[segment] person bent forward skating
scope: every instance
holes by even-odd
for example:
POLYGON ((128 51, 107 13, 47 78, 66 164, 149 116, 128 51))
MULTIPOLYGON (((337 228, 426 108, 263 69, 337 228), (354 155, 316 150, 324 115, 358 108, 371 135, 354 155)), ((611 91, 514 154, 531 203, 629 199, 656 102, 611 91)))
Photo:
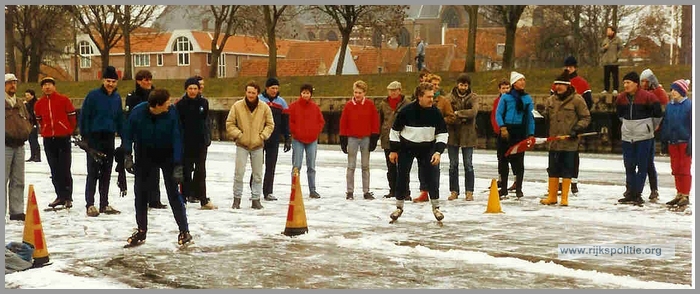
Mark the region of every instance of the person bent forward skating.
POLYGON ((436 177, 433 173, 437 170, 433 167, 439 164, 441 153, 445 150, 448 137, 446 124, 441 113, 433 104, 434 89, 432 84, 422 82, 415 90, 415 95, 418 99, 400 110, 395 120, 390 133, 390 160, 397 165, 398 171, 395 197, 397 209, 389 216, 394 220, 398 219, 403 212, 405 194, 407 196, 406 185, 401 184, 407 181, 414 158, 424 167, 418 171, 425 174, 420 178, 426 179, 428 183, 428 189, 435 218, 440 221, 445 217, 439 209, 439 184, 436 177))

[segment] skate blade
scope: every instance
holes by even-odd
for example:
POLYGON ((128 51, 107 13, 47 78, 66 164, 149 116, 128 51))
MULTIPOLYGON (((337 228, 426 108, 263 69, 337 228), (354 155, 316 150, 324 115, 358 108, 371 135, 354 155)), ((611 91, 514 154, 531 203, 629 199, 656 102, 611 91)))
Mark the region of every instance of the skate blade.
POLYGON ((59 206, 61 207, 49 207, 44 209, 43 211, 49 212, 54 211, 54 212, 57 211, 66 210, 70 210, 70 208, 63 206, 59 206))
POLYGON ((140 246, 146 243, 144 242, 146 241, 141 241, 135 244, 127 243, 127 244, 122 247, 124 248, 131 248, 140 246))
POLYGON ((393 219, 389 221, 389 224, 393 224, 397 222, 399 220, 397 219, 393 219))
POLYGON ((437 221, 437 225, 440 227, 444 227, 442 226, 444 225, 442 221, 437 221))

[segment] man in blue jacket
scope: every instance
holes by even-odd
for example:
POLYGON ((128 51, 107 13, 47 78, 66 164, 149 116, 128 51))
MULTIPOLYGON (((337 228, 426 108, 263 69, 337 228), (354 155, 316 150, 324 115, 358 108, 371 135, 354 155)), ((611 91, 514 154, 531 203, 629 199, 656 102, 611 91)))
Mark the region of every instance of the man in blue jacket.
POLYGON ((138 229, 127 241, 130 245, 135 245, 145 241, 148 221, 147 217, 150 185, 150 180, 162 170, 167 196, 176 222, 179 228, 178 242, 180 245, 190 242, 192 238, 189 231, 184 201, 177 190, 177 185, 183 181, 183 168, 182 164, 183 146, 180 122, 176 109, 170 106, 172 102, 169 92, 164 89, 155 89, 150 94, 147 102, 141 103, 134 108, 124 128, 123 143, 125 154, 125 169, 134 175, 134 184, 136 219, 138 229), (135 163, 132 154, 132 144, 135 155, 135 163))
POLYGON ((110 180, 115 147, 115 132, 121 135, 124 118, 121 103, 121 97, 117 91, 118 74, 113 66, 107 66, 103 73, 103 85, 99 88, 90 91, 83 102, 80 112, 79 127, 82 138, 87 142, 89 147, 108 156, 101 162, 94 160, 87 153, 87 176, 85 192, 87 215, 91 217, 97 217, 100 213, 111 214, 119 214, 120 212, 109 205, 108 201, 110 180), (99 210, 94 206, 95 202, 94 196, 98 180, 100 197, 99 210))
MULTIPOLYGON (((511 90, 507 93, 502 95, 499 101, 496 112, 496 120, 500 130, 500 134, 499 138, 500 142, 498 152, 503 154, 512 146, 529 137, 534 136, 535 128, 535 124, 533 112, 534 106, 532 98, 525 91, 525 77, 523 74, 513 71, 510 76, 511 90)), ((519 153, 504 158, 509 162, 514 171, 516 179, 516 197, 519 199, 523 197, 522 186, 524 171, 524 153, 519 153)), ((502 183, 508 183, 508 165, 504 164, 499 170, 500 179, 502 183)), ((507 185, 502 185, 498 195, 504 197, 508 194, 507 189, 507 185)))
MULTIPOLYGON (((266 82, 265 87, 265 91, 257 96, 260 100, 268 105, 271 109, 275 126, 271 136, 264 143, 264 147, 263 151, 265 155, 264 161, 265 165, 265 169, 263 183, 263 193, 265 201, 274 201, 278 199, 272 195, 274 182, 274 177, 277 160, 280 141, 281 136, 284 136, 284 152, 291 150, 291 141, 289 125, 289 114, 287 113, 288 105, 284 99, 279 94, 279 80, 275 78, 269 78, 266 82)), ((251 174, 250 184, 252 188, 252 176, 251 174)))

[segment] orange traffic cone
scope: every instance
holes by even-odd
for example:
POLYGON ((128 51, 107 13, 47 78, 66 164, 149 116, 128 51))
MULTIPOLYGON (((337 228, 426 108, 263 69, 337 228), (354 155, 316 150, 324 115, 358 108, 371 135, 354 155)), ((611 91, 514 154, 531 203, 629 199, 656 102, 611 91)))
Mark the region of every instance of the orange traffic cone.
POLYGON ((499 193, 498 192, 497 181, 496 179, 492 179, 492 181, 490 189, 490 193, 487 206, 485 213, 504 213, 501 209, 499 193))
POLYGON ((29 189, 28 204, 26 210, 25 224, 23 234, 23 242, 25 242, 33 245, 35 249, 33 255, 34 263, 34 267, 41 266, 49 262, 49 255, 42 226, 33 185, 29 185, 29 189))
POLYGON ((283 234, 287 236, 294 236, 303 234, 308 232, 307 220, 306 217, 299 177, 299 169, 294 167, 292 178, 292 186, 288 211, 286 226, 283 234))

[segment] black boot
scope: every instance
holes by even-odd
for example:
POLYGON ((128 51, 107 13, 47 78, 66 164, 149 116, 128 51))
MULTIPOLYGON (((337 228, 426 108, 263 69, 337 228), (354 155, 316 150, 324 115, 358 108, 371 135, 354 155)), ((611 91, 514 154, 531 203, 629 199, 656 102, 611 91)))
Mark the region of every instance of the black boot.
POLYGON ((145 231, 147 230, 138 230, 131 235, 127 240, 127 243, 131 245, 137 245, 137 244, 145 241, 147 232, 145 231))
POLYGON ((184 245, 189 243, 192 241, 192 237, 189 232, 190 231, 182 231, 184 232, 180 232, 178 236, 178 245, 184 245))
POLYGON ((234 198, 234 201, 232 207, 234 209, 240 209, 241 198, 234 198))

